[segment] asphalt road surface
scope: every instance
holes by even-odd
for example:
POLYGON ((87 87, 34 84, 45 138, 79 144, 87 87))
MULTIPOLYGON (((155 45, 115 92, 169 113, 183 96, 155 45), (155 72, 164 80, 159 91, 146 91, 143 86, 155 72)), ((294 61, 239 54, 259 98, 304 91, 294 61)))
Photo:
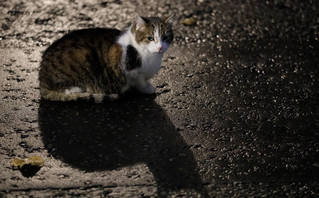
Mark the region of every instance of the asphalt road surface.
POLYGON ((319 59, 319 3, 315 1, 281 0, 276 1, 240 0, 192 1, 148 1, 144 0, 126 1, 116 0, 54 1, 0 0, 0 166, 0 197, 66 197, 70 196, 89 197, 319 197, 319 121, 318 117, 319 59), (157 89, 156 94, 152 96, 139 95, 133 92, 113 103, 97 104, 81 102, 62 103, 41 101, 39 97, 38 70, 42 51, 56 39, 71 30, 93 27, 109 27, 122 29, 129 26, 136 12, 144 16, 167 16, 176 11, 176 19, 174 23, 175 41, 165 56, 159 74, 152 80, 157 89), (28 167, 20 170, 12 166, 12 158, 26 158, 34 155, 41 157, 44 161, 43 167, 28 167))

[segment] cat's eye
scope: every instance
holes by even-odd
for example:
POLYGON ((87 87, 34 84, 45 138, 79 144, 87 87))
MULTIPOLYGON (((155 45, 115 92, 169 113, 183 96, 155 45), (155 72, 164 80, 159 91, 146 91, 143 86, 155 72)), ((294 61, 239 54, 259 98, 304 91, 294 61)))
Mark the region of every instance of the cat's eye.
POLYGON ((154 37, 150 36, 149 36, 146 38, 150 41, 154 41, 154 37))

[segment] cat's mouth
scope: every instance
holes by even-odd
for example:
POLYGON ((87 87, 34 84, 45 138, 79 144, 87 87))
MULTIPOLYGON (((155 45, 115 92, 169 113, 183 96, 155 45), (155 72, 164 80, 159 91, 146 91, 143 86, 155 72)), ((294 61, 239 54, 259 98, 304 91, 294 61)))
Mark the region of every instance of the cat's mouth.
POLYGON ((153 53, 158 54, 164 54, 166 51, 166 49, 163 49, 159 50, 153 53))

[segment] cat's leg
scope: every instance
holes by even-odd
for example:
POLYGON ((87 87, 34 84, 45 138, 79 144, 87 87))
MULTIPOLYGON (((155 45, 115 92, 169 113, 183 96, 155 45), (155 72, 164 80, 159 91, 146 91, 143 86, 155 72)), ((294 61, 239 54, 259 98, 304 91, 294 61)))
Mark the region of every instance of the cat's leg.
POLYGON ((156 89, 151 83, 147 81, 146 86, 144 89, 145 93, 147 94, 151 94, 155 93, 156 89))
POLYGON ((62 90, 56 90, 42 89, 41 92, 41 97, 44 99, 54 101, 74 101, 79 99, 84 100, 90 100, 92 95, 91 93, 83 92, 74 92, 74 90, 70 91, 71 90, 60 91, 62 90))
POLYGON ((91 94, 91 96, 94 100, 95 103, 102 103, 106 101, 114 101, 118 99, 119 98, 119 94, 101 94, 93 93, 95 94, 91 94))
POLYGON ((138 91, 144 94, 154 94, 156 90, 156 88, 148 81, 144 79, 139 79, 137 84, 136 87, 138 91))
MULTIPOLYGON (((86 100, 91 100, 93 99, 95 103, 101 103, 103 102, 105 98, 105 94, 99 93, 94 93, 90 91, 77 86, 73 86, 65 89, 59 90, 51 90, 43 88, 41 90, 41 94, 42 98, 49 100, 56 101, 67 101, 86 100)), ((115 100, 116 96, 111 96, 106 99, 112 100, 111 101, 115 100)))
MULTIPOLYGON (((86 100, 90 99, 94 99, 94 102, 97 103, 102 103, 104 100, 106 96, 105 94, 101 93, 94 93, 92 90, 88 89, 85 90, 85 89, 75 86, 73 87, 69 87, 69 88, 65 90, 65 94, 69 95, 69 97, 73 97, 72 96, 78 99, 82 99, 86 100)), ((113 96, 108 96, 107 99, 111 100, 111 101, 115 100, 113 96)))

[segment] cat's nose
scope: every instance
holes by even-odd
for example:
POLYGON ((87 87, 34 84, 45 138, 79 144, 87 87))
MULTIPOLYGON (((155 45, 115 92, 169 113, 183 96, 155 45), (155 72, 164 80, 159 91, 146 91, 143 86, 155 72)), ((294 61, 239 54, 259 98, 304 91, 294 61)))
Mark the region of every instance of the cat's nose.
POLYGON ((162 50, 162 46, 160 46, 159 48, 158 46, 158 51, 161 52, 162 50))

